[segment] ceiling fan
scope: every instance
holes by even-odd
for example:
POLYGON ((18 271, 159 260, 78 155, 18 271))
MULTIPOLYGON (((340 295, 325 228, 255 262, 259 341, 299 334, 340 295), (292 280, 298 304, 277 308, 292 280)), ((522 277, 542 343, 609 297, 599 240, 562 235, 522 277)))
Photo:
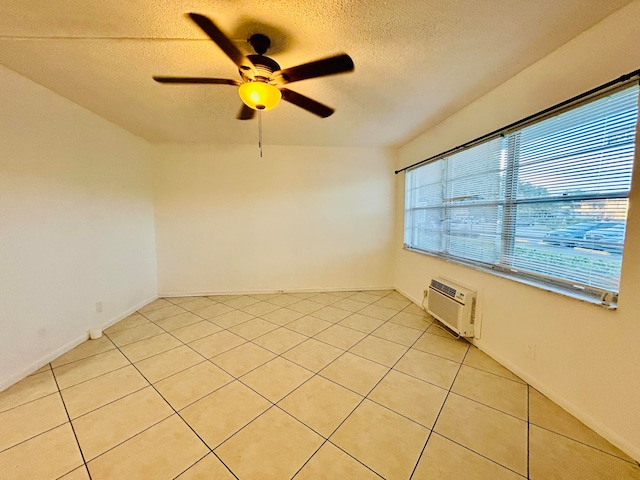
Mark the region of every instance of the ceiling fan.
POLYGON ((251 119, 257 110, 268 110, 276 106, 282 99, 323 118, 330 116, 334 109, 282 86, 297 81, 353 71, 354 63, 347 54, 341 54, 282 70, 276 61, 264 55, 271 45, 270 39, 264 34, 254 34, 248 40, 256 53, 245 56, 219 28, 208 17, 195 13, 187 14, 222 50, 238 67, 241 80, 201 77, 186 77, 152 76, 155 81, 166 84, 223 84, 237 86, 243 105, 237 117, 241 120, 251 119))

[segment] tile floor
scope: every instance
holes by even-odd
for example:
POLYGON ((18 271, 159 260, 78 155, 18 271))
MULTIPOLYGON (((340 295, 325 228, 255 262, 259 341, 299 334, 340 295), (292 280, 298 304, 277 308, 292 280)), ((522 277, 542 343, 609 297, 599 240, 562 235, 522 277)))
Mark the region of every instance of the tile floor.
POLYGON ((103 338, 87 341, 0 394, 0 478, 5 479, 241 479, 523 479, 640 479, 638 464, 466 341, 453 339, 406 298, 394 291, 370 291, 197 297, 158 299, 105 331, 103 338))

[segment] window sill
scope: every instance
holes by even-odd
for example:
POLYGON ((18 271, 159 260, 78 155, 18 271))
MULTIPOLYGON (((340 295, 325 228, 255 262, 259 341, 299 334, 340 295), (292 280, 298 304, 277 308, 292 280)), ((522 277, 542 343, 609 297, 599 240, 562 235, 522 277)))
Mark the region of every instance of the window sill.
POLYGON ((409 247, 405 244, 402 248, 406 251, 428 256, 452 264, 467 267, 477 271, 493 275, 522 284, 567 297, 597 306, 606 310, 614 311, 617 310, 617 302, 614 301, 609 304, 604 304, 597 298, 591 295, 572 289, 554 285, 513 274, 499 270, 488 268, 469 262, 458 261, 454 259, 435 254, 422 250, 409 247))

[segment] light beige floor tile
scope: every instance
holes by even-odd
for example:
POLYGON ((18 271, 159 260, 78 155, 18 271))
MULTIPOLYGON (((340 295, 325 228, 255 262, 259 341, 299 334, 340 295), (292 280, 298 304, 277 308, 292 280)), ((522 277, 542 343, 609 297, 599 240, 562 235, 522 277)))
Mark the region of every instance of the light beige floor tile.
POLYGON ((349 298, 343 298, 333 304, 334 307, 354 313, 359 311, 369 305, 363 302, 356 301, 349 298))
POLYGON ((59 480, 90 480, 90 478, 86 467, 84 465, 78 468, 67 474, 59 478, 59 480))
POLYGON ((171 305, 160 308, 143 314, 146 318, 153 322, 154 322, 176 315, 180 314, 185 312, 185 310, 179 306, 171 304, 171 305))
POLYGON ((341 298, 346 298, 351 297, 354 293, 358 293, 354 291, 330 291, 332 292, 328 292, 332 295, 337 296, 341 298))
POLYGON ((187 346, 183 346, 164 352, 136 363, 135 365, 149 382, 154 383, 206 360, 206 359, 187 346))
POLYGON ((314 336, 314 338, 321 341, 342 349, 347 350, 364 338, 366 334, 340 325, 334 325, 322 331, 314 336))
POLYGON ((262 365, 276 356, 273 353, 263 348, 252 343, 248 342, 225 352, 221 354, 211 358, 211 361, 235 377, 239 377, 252 370, 262 365))
POLYGON ((290 305, 301 301, 301 298, 288 294, 283 294, 276 297, 269 299, 268 302, 269 302, 282 307, 286 307, 290 305))
POLYGON ((80 344, 71 350, 52 361, 51 364, 53 368, 60 366, 79 360, 93 356, 100 353, 115 349, 116 347, 107 337, 103 336, 94 340, 88 340, 80 344))
POLYGON ((181 345, 181 342, 169 334, 165 333, 146 339, 145 339, 119 348, 131 362, 136 362, 163 352, 177 347, 181 345))
POLYGON ((106 352, 55 368, 53 371, 60 389, 66 388, 125 366, 130 364, 129 360, 118 350, 111 350, 106 352))
POLYGON ((288 294, 298 298, 301 299, 308 299, 322 292, 311 292, 299 291, 295 291, 293 292, 288 292, 288 294))
POLYGON ((176 478, 176 480, 235 480, 236 478, 216 456, 212 452, 176 478))
POLYGON ((407 301, 407 302, 411 303, 409 299, 408 298, 397 291, 394 290, 386 294, 385 297, 391 299, 403 301, 407 301))
POLYGON ((203 321, 173 330, 171 334, 184 343, 189 343, 222 330, 220 327, 209 321, 203 319, 203 321))
POLYGON ((431 322, 432 318, 432 317, 426 313, 424 309, 420 306, 414 303, 411 303, 410 305, 405 308, 402 312, 404 312, 417 315, 426 316, 430 319, 431 322))
POLYGON ((208 449, 193 432, 176 414, 152 427, 90 462, 88 464, 92 480, 109 480, 116 479, 139 480, 153 480, 173 479, 207 453, 208 449))
POLYGON ((547 429, 591 446, 626 460, 632 460, 625 453, 618 449, 566 411, 534 389, 529 386, 529 419, 530 423, 547 429))
POLYGON ((167 331, 171 331, 196 323, 200 322, 204 319, 190 312, 185 312, 180 314, 163 319, 156 322, 156 325, 167 331))
POLYGON ((442 337, 428 333, 425 333, 413 346, 414 349, 440 356, 459 363, 462 362, 470 346, 470 345, 467 341, 462 339, 458 340, 442 337))
POLYGON ((408 349, 407 347, 385 339, 372 336, 368 336, 352 348, 349 352, 362 356, 371 360, 385 365, 391 367, 397 362, 408 349))
POLYGON ((81 466, 83 461, 73 432, 69 422, 62 425, 4 451, 0 452, 0 478, 11 480, 22 480, 49 479, 53 480, 81 466))
POLYGON ((309 315, 333 323, 336 323, 342 320, 351 315, 352 312, 331 306, 325 306, 325 307, 311 313, 309 315))
POLYGON ((291 478, 321 445, 324 439, 279 409, 274 407, 256 419, 214 451, 239 478, 267 480, 278 480, 291 478))
POLYGON ((53 428, 61 425, 68 421, 65 409, 59 394, 57 392, 6 411, 0 414, 0 451, 4 450, 53 428))
POLYGON ((474 368, 463 365, 457 375, 451 391, 527 421, 528 412, 527 385, 500 377, 474 368))
POLYGON ((270 322, 257 318, 256 318, 230 328, 229 331, 246 339, 251 340, 278 328, 278 326, 270 322))
POLYGON ((190 301, 184 302, 180 304, 181 307, 190 312, 195 313, 203 309, 211 306, 216 304, 217 302, 209 298, 205 297, 192 297, 190 301))
POLYGON ((209 320, 215 319, 221 315, 232 312, 234 311, 232 307, 222 303, 217 303, 198 310, 197 313, 199 316, 209 320))
POLYGON ((108 328, 103 331, 108 334, 135 327, 150 323, 150 321, 143 316, 137 313, 134 313, 114 324, 108 328))
POLYGON ((459 479, 470 480, 523 480, 523 477, 472 451, 434 433, 429 440, 411 480, 455 480, 459 479))
POLYGON ((368 396, 368 398, 424 426, 432 428, 447 396, 447 390, 441 388, 396 371, 391 370, 368 396))
POLYGON ((394 316, 388 322, 395 324, 404 326, 416 329, 423 332, 429 328, 431 324, 431 318, 426 315, 426 313, 416 314, 409 312, 405 309, 394 316))
POLYGON ((259 300, 247 295, 243 295, 236 298, 224 301, 223 303, 233 308, 237 309, 251 305, 260 302, 259 300))
POLYGON ((334 381, 347 388, 362 395, 367 395, 389 370, 389 368, 379 364, 349 353, 345 353, 324 369, 320 371, 320 375, 334 381))
POLYGON ((155 387, 158 391, 171 405, 175 410, 179 410, 211 393, 229 382, 234 381, 232 377, 210 362, 203 362, 162 380, 155 384, 155 387))
POLYGON ((315 376, 278 403, 280 407, 323 436, 327 438, 354 409, 362 401, 363 397, 334 383, 320 376, 315 376))
POLYGON ((238 308, 241 310, 252 315, 262 317, 266 314, 273 312, 280 309, 280 307, 276 305, 264 301, 260 301, 260 302, 250 305, 238 308))
POLYGON ((530 479, 535 480, 571 480, 575 479, 586 480, 640 480, 640 467, 636 464, 621 459, 541 428, 532 425, 530 432, 530 479))
POLYGON ((202 297, 194 296, 175 296, 173 297, 164 297, 164 299, 173 304, 180 305, 189 302, 202 297))
POLYGON ((421 336, 421 332, 415 329, 387 322, 371 333, 373 336, 385 339, 409 347, 421 336))
POLYGON ((210 295, 206 297, 217 302, 222 302, 234 299, 239 297, 242 295, 234 294, 222 294, 218 295, 210 295))
POLYGON ((282 294, 279 293, 265 293, 261 294, 250 294, 248 295, 259 300, 264 301, 275 298, 282 294))
POLYGON ((302 300, 298 302, 288 305, 287 308, 304 314, 308 315, 324 307, 324 305, 320 304, 307 300, 302 300))
POLYGON ((329 293, 319 293, 309 298, 309 300, 318 303, 325 305, 331 305, 341 300, 341 298, 336 296, 329 293))
POLYGON ((31 375, 35 375, 41 373, 43 373, 47 371, 51 371, 51 366, 48 362, 46 365, 44 365, 37 370, 30 374, 31 375))
POLYGON ((58 390, 51 369, 48 369, 40 373, 32 375, 25 378, 0 393, 0 413, 7 410, 23 404, 54 393, 58 390))
POLYGON ((76 435, 84 456, 87 461, 94 458, 171 415, 173 411, 156 391, 151 387, 147 387, 72 421, 76 435))
POLYGON ((114 344, 120 347, 148 338, 164 333, 166 332, 153 323, 149 323, 140 326, 131 328, 113 333, 107 335, 114 344))
POLYGON ((456 333, 452 331, 447 327, 443 324, 435 319, 434 318, 432 324, 428 327, 427 332, 431 334, 451 339, 451 338, 456 339, 458 338, 456 333))
POLYGON ((309 316, 305 316, 301 318, 290 323, 286 324, 286 328, 293 330, 308 336, 312 336, 332 326, 333 324, 324 320, 319 319, 309 316))
POLYGON ((181 415, 185 420, 212 449, 224 441, 270 407, 271 403, 238 381, 234 381, 200 400, 181 411, 181 415))
POLYGON ((405 298, 401 300, 387 296, 376 301, 371 305, 379 306, 397 311, 398 312, 409 306, 411 302, 405 298))
POLYGON ((306 336, 285 328, 279 328, 268 333, 260 337, 256 338, 253 342, 277 354, 281 354, 308 339, 306 336))
POLYGON ((158 298, 139 309, 137 312, 146 313, 166 307, 173 305, 165 299, 158 298))
POLYGON ((73 419, 150 385, 134 366, 130 365, 68 388, 61 391, 69 416, 73 419))
POLYGON ((280 308, 267 314, 261 315, 261 319, 262 318, 271 322, 282 326, 290 323, 304 316, 304 314, 285 308, 280 308))
POLYGON ((274 403, 277 402, 307 380, 313 373, 281 357, 277 357, 267 363, 243 376, 241 381, 274 403))
POLYGON ((362 309, 358 313, 369 316, 376 319, 384 321, 388 320, 398 313, 397 311, 388 308, 375 305, 370 305, 362 309))
POLYGON ((196 351, 205 357, 208 358, 218 355, 246 342, 244 338, 227 331, 222 331, 189 343, 196 351))
POLYGON ((217 325, 221 327, 226 329, 245 322, 254 318, 255 317, 245 312, 238 310, 233 310, 226 312, 212 318, 211 321, 217 325))
POLYGON ((457 373, 461 365, 443 358, 413 349, 409 349, 402 359, 394 366, 395 370, 408 374, 446 389, 450 388, 457 373))
POLYGON ((381 477, 376 474, 361 463, 354 459, 332 444, 327 441, 300 471, 294 478, 294 480, 329 480, 346 479, 369 480, 380 480, 381 477))
POLYGON ((471 346, 463 362, 466 365, 513 380, 518 382, 525 383, 518 377, 476 347, 471 346))
POLYGON ((283 357, 296 363, 312 371, 317 372, 325 367, 343 353, 341 349, 313 339, 309 339, 303 343, 284 353, 283 357))
POLYGON ((346 318, 337 324, 354 329, 359 331, 365 333, 369 334, 385 322, 368 316, 355 313, 346 318))
POLYGON ((369 305, 380 299, 380 295, 375 295, 371 292, 357 292, 349 297, 348 296, 349 300, 359 301, 360 302, 365 303, 369 305))
POLYGON ((527 475, 527 423, 516 418, 476 402, 451 393, 447 398, 443 409, 436 423, 434 431, 522 475, 527 475))
POLYGON ((336 431, 329 440, 365 464, 385 478, 391 480, 400 479, 405 480, 409 478, 418 459, 429 434, 429 430, 391 411, 366 399, 336 431))

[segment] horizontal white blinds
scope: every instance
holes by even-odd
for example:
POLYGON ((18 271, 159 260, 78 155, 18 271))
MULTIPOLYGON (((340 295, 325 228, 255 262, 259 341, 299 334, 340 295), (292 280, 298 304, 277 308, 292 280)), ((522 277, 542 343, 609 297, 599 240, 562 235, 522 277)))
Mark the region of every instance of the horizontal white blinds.
POLYGON ((406 181, 406 208, 405 241, 410 247, 523 275, 538 277, 543 281, 599 291, 618 292, 629 193, 633 164, 638 105, 638 86, 634 85, 623 89, 463 151, 408 171, 406 181))

